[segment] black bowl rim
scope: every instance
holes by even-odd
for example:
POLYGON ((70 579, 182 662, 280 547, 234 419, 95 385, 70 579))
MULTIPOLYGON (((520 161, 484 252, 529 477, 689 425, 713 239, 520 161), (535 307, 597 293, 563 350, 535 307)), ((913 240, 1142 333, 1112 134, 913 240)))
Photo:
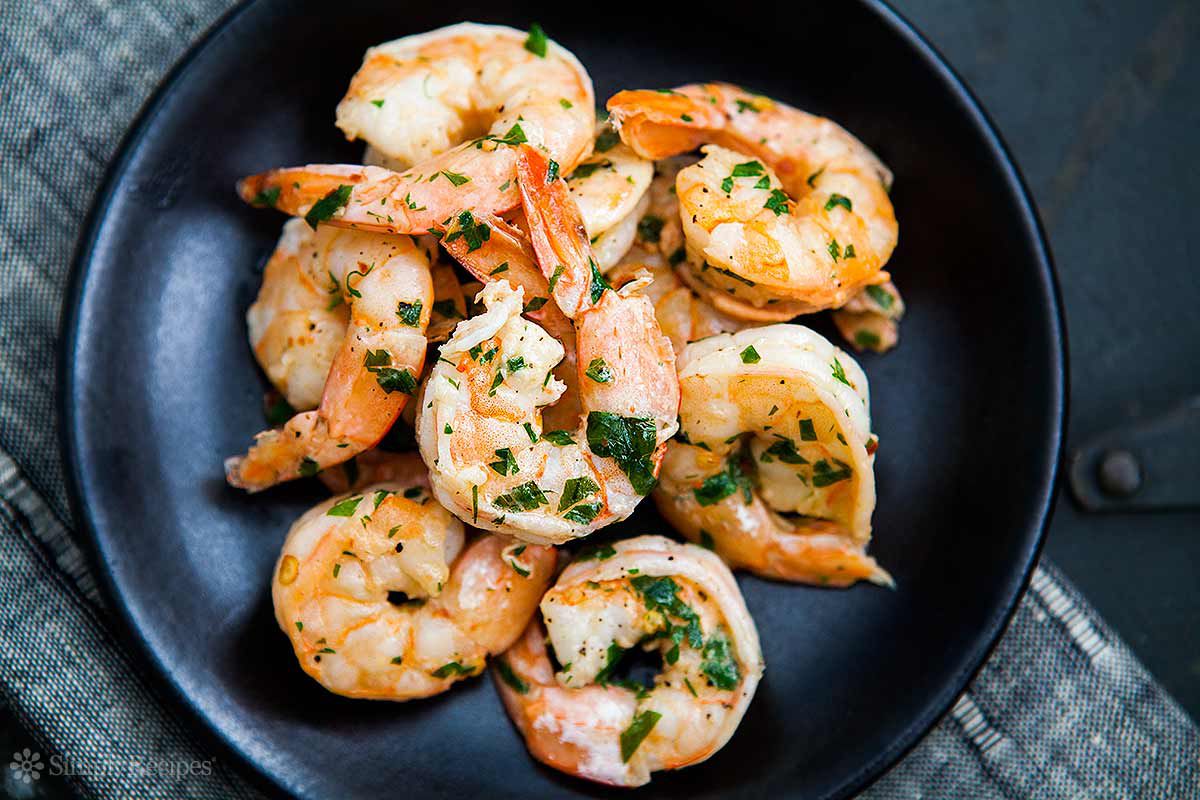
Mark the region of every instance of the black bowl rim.
MULTIPOLYGON (((1068 344, 1061 292, 1045 229, 1024 178, 1001 135, 976 96, 940 52, 912 24, 884 0, 858 0, 929 65, 983 139, 1018 205, 1043 292, 1051 301, 1051 336, 1058 344, 1048 388, 1056 417, 1047 450, 1051 455, 1037 490, 1041 521, 1021 563, 1010 578, 1006 593, 974 640, 967 667, 945 685, 891 744, 847 778, 830 797, 846 798, 862 790, 912 750, 948 710, 987 661, 1016 610, 1042 552, 1059 488, 1058 478, 1065 452, 1068 405, 1068 344)), ((149 123, 157 115, 183 75, 203 50, 258 1, 243 0, 218 18, 179 58, 142 106, 122 138, 92 202, 73 255, 60 318, 56 405, 69 506, 76 524, 87 534, 88 555, 108 603, 119 612, 121 639, 133 642, 142 662, 151 664, 157 682, 168 687, 171 704, 185 709, 206 740, 214 741, 244 766, 257 786, 281 797, 288 789, 262 770, 254 757, 212 724, 175 679, 135 624, 133 614, 107 565, 103 538, 93 524, 86 492, 87 480, 73 456, 79 444, 68 405, 76 390, 71 358, 77 347, 89 260, 119 182, 133 153, 147 133, 149 123)))

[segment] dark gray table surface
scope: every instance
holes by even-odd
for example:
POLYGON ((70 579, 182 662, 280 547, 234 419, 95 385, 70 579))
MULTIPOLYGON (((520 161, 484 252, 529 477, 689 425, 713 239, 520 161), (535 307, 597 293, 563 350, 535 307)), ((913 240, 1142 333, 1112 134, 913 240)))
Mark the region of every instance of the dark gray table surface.
MULTIPOLYGON (((993 0, 969 4, 955 0, 896 0, 895 5, 941 50, 982 100, 1014 153, 1039 204, 1055 255, 1067 316, 1071 369, 1070 446, 1200 393, 1200 278, 1191 256, 1200 256, 1193 239, 1200 231, 1200 161, 1194 149, 1200 140, 1200 3, 1187 0, 993 0)), ((1058 502, 1046 550, 1195 720, 1200 716, 1200 512, 1099 515, 1082 513, 1064 490, 1058 502)), ((66 796, 66 785, 43 780, 32 795, 1 783, 0 792, 43 797, 66 796)), ((0 748, 27 740, 0 708, 0 748)), ((1198 480, 1200 475, 1151 476, 1147 479, 1198 480)), ((963 253, 962 269, 972 269, 970 253, 963 253)), ((930 143, 929 158, 937 158, 937 143, 930 143)))

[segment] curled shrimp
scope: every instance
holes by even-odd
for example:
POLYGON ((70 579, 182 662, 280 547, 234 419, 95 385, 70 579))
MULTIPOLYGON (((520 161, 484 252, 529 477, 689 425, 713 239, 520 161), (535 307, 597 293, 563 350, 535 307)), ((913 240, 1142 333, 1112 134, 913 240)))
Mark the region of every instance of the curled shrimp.
POLYGON ((286 223, 277 245, 266 265, 258 296, 246 313, 250 344, 256 359, 271 382, 293 409, 306 410, 317 407, 331 365, 345 336, 349 314, 340 294, 330 294, 328 276, 306 268, 317 239, 315 232, 300 220, 294 219, 286 223))
POLYGON ((753 697, 764 668, 757 632, 733 576, 719 558, 697 546, 679 544, 658 536, 642 536, 614 544, 568 566, 540 603, 548 638, 561 665, 556 671, 540 624, 535 620, 517 643, 493 664, 493 674, 506 708, 535 759, 555 769, 593 781, 621 787, 647 784, 653 772, 694 765, 714 755, 733 735, 753 697), (611 672, 626 650, 638 646, 661 653, 664 667, 651 688, 610 683, 611 672))
POLYGON ((554 42, 505 27, 463 23, 371 48, 338 109, 338 124, 349 138, 366 138, 380 153, 410 166, 398 172, 374 166, 316 165, 276 170, 246 178, 238 185, 241 194, 289 213, 346 227, 393 233, 421 233, 440 229, 438 223, 465 208, 498 215, 520 203, 515 181, 516 147, 525 141, 544 148, 565 174, 590 154, 593 144, 594 94, 590 77, 574 56, 554 42))
POLYGON ((705 159, 679 173, 677 187, 687 247, 695 262, 711 268, 694 273, 697 283, 707 287, 710 301, 725 313, 756 321, 775 321, 843 304, 865 286, 887 281, 883 268, 897 243, 898 228, 888 193, 892 174, 867 147, 835 123, 727 84, 688 85, 667 93, 640 90, 619 92, 607 105, 624 141, 643 157, 658 159, 704 147, 705 159))
POLYGON ((860 352, 866 350, 885 352, 898 343, 898 323, 905 311, 905 305, 894 283, 889 281, 882 284, 868 286, 843 306, 832 313, 833 321, 844 339, 860 352))
POLYGON ((425 331, 429 320, 432 292, 427 255, 411 237, 386 236, 319 226, 301 255, 305 271, 318 282, 324 277, 331 302, 344 302, 349 308, 349 322, 324 384, 318 409, 294 415, 283 428, 261 432, 247 454, 226 460, 226 474, 229 484, 255 492, 297 477, 316 475, 321 469, 344 461, 376 444, 387 432, 416 388, 426 351, 425 331))
POLYGON ((546 430, 541 409, 556 402, 567 388, 551 371, 564 356, 564 345, 529 318, 524 288, 503 280, 487 283, 481 295, 487 311, 459 325, 432 369, 418 409, 417 436, 438 499, 457 516, 476 525, 540 543, 562 543, 627 517, 652 487, 664 446, 677 427, 678 396, 673 350, 659 328, 648 300, 629 291, 613 292, 595 267, 582 223, 563 182, 549 173, 545 155, 523 146, 519 171, 534 251, 556 308, 574 322, 581 413, 572 429, 546 430))
POLYGON ((830 586, 846 586, 862 579, 891 586, 890 576, 864 551, 870 538, 875 492, 872 460, 878 440, 870 433, 868 381, 857 363, 818 334, 800 325, 778 324, 717 336, 689 344, 679 358, 681 392, 680 436, 670 443, 654 498, 661 513, 688 539, 714 548, 728 563, 766 577, 830 586))
POLYGON ((520 635, 552 577, 557 559, 552 549, 514 543, 506 537, 487 535, 464 547, 464 526, 429 497, 421 479, 373 484, 354 494, 334 497, 307 512, 292 526, 275 569, 272 592, 277 622, 291 641, 302 669, 331 692, 349 697, 400 701, 429 696, 448 690, 454 682, 481 672, 489 654, 502 652, 520 635))

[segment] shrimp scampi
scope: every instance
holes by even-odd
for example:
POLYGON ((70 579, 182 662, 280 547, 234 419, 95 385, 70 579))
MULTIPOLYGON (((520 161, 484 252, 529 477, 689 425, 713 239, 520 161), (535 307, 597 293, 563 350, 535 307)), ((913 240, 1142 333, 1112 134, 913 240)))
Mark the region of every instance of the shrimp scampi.
POLYGON ((888 586, 892 578, 866 553, 875 501, 873 456, 879 442, 870 431, 868 379, 854 360, 814 332, 800 325, 780 324, 711 337, 686 346, 679 362, 681 391, 680 434, 669 446, 654 499, 661 513, 688 539, 714 549, 729 563, 767 577, 830 586, 847 586, 861 579, 888 586))
POLYGON ((441 222, 466 208, 498 215, 520 203, 515 181, 516 147, 527 142, 544 148, 566 174, 590 154, 593 146, 594 94, 590 77, 572 53, 542 36, 531 48, 529 34, 506 27, 462 23, 371 48, 338 109, 338 125, 350 139, 365 138, 398 171, 377 166, 317 165, 276 170, 245 178, 238 187, 243 197, 311 220, 378 232, 418 234, 440 229, 441 222))
POLYGON ((704 549, 655 536, 642 536, 602 547, 569 565, 540 603, 544 626, 535 620, 522 638, 492 666, 503 703, 534 757, 550 767, 589 780, 617 786, 639 786, 648 782, 652 772, 686 767, 712 757, 733 735, 754 695, 764 667, 757 631, 731 572, 719 558, 704 549), (663 668, 651 687, 614 682, 612 673, 626 651, 638 647, 661 654, 663 668))
POLYGON ((317 474, 323 468, 343 462, 376 444, 387 432, 410 396, 415 393, 425 356, 427 327, 433 295, 427 256, 411 237, 387 236, 320 226, 300 256, 309 275, 326 279, 331 304, 346 303, 350 320, 325 380, 318 409, 294 415, 283 428, 261 432, 247 454, 226 460, 227 482, 250 491, 262 490, 283 481, 317 474))
POLYGON ((550 173, 546 156, 530 147, 521 148, 521 189, 537 260, 555 307, 574 322, 580 416, 572 428, 547 430, 541 409, 556 402, 567 388, 552 372, 565 353, 563 344, 522 314, 528 311, 523 288, 504 280, 487 283, 481 295, 487 311, 461 324, 441 351, 421 399, 416 432, 438 499, 456 514, 475 525, 540 543, 561 543, 627 517, 653 486, 665 443, 677 428, 678 390, 673 351, 654 318, 652 305, 632 289, 613 291, 596 268, 580 217, 561 179, 550 173))
POLYGON ((708 299, 724 313, 759 322, 781 321, 801 314, 843 305, 863 287, 887 281, 883 268, 897 243, 898 228, 888 192, 892 174, 866 146, 835 123, 727 84, 696 84, 669 91, 622 91, 609 100, 607 108, 624 141, 643 157, 656 159, 692 151, 703 145, 704 160, 679 172, 676 186, 690 259, 708 269, 692 270, 697 286, 705 287, 708 299))
POLYGON ((441 693, 457 681, 482 672, 487 656, 506 650, 521 633, 553 576, 556 560, 552 549, 520 544, 502 536, 488 535, 464 546, 464 526, 431 499, 423 479, 371 484, 352 494, 336 496, 308 511, 292 526, 275 569, 272 592, 277 622, 291 641, 301 668, 330 691, 347 697, 402 701, 441 693))

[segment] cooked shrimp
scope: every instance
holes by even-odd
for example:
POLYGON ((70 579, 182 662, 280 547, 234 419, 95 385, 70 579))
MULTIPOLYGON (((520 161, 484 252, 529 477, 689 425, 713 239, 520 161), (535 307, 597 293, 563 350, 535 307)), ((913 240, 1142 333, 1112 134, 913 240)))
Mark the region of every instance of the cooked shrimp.
POLYGON ((695 546, 678 544, 659 536, 644 536, 616 543, 568 567, 540 603, 547 633, 561 667, 555 672, 540 623, 535 620, 515 646, 493 662, 493 673, 504 704, 534 757, 549 766, 572 775, 610 785, 636 786, 648 783, 652 772, 681 768, 706 760, 719 750, 734 733, 754 695, 764 668, 757 632, 733 576, 717 556, 695 546), (662 654, 664 668, 650 689, 609 682, 609 676, 625 651, 638 645, 662 654))
POLYGON ((411 167, 399 172, 372 166, 319 165, 277 170, 245 178, 238 187, 244 199, 274 206, 288 213, 341 226, 392 233, 424 233, 465 208, 497 215, 520 202, 515 183, 516 146, 527 141, 545 149, 565 175, 590 154, 593 145, 594 93, 589 75, 571 53, 538 33, 529 35, 506 27, 463 23, 371 48, 338 109, 338 124, 349 138, 365 138, 381 153, 411 167))
POLYGON ((729 563, 767 577, 831 586, 845 586, 862 579, 890 586, 890 576, 864 551, 870 536, 875 497, 872 460, 877 441, 870 431, 868 380, 856 362, 816 333, 799 325, 778 324, 717 336, 689 344, 680 357, 681 425, 679 438, 670 443, 655 498, 659 511, 687 538, 715 549, 729 563))
POLYGON ((597 125, 595 152, 591 157, 578 165, 566 178, 569 192, 576 205, 592 244, 595 258, 602 272, 616 264, 632 245, 646 205, 644 201, 654 173, 654 164, 641 158, 620 140, 607 123, 597 125))
POLYGON ((343 462, 377 443, 384 436, 417 386, 426 351, 425 335, 433 296, 427 256, 411 237, 386 236, 320 226, 303 255, 306 273, 318 281, 325 275, 331 303, 340 300, 349 306, 349 324, 328 374, 318 409, 295 415, 283 428, 260 433, 248 454, 226 460, 228 483, 254 492, 297 477, 313 475, 325 467, 343 462))
POLYGON ((330 295, 327 276, 323 273, 314 274, 308 268, 308 258, 316 243, 316 234, 301 221, 293 219, 286 222, 278 243, 265 268, 260 292, 246 314, 250 344, 255 356, 267 377, 293 409, 306 410, 317 407, 331 365, 344 338, 350 314, 340 295, 330 295))
POLYGON ((898 229, 888 193, 892 174, 867 147, 835 123, 727 84, 688 85, 671 92, 627 91, 616 94, 607 105, 624 141, 643 157, 657 159, 693 150, 707 143, 705 160, 680 172, 677 185, 687 246, 695 261, 712 267, 694 276, 709 288, 710 300, 724 312, 757 321, 781 320, 802 313, 840 306, 865 286, 885 282, 889 276, 882 270, 896 244, 898 229))
POLYGON ((335 497, 310 510, 292 526, 277 564, 271 590, 278 624, 291 640, 301 668, 330 691, 348 697, 402 701, 444 692, 456 681, 482 672, 487 655, 503 651, 520 635, 552 577, 556 562, 553 549, 517 544, 504 537, 489 534, 463 549, 463 525, 431 499, 419 481, 372 484, 356 494, 335 497))
POLYGON ((567 387, 558 401, 543 411, 543 423, 551 430, 572 427, 578 422, 580 411, 574 325, 562 312, 552 298, 547 279, 542 273, 525 234, 505 221, 490 217, 475 218, 470 212, 463 212, 452 224, 443 241, 446 250, 474 276, 484 283, 504 281, 514 289, 521 288, 526 299, 523 314, 560 343, 564 351, 563 359, 553 368, 554 376, 567 387))
POLYGON ((898 323, 906 309, 895 284, 889 281, 883 284, 869 286, 832 314, 833 320, 843 337, 859 351, 868 350, 884 353, 898 343, 898 323))
POLYGON ((664 334, 669 338, 678 357, 687 343, 723 332, 732 332, 746 327, 747 323, 720 313, 684 284, 660 254, 639 246, 634 248, 617 267, 608 273, 607 277, 615 287, 620 287, 646 273, 652 277, 652 281, 641 291, 653 303, 655 316, 664 334))
POLYGON ((652 486, 664 446, 677 427, 678 396, 673 350, 656 323, 649 301, 632 293, 611 291, 594 266, 583 225, 562 181, 547 174, 547 158, 534 148, 522 147, 520 172, 526 212, 538 260, 557 308, 574 320, 581 416, 572 430, 544 430, 541 408, 556 402, 567 388, 551 372, 564 356, 564 346, 540 326, 525 318, 524 288, 505 281, 488 282, 481 295, 487 311, 459 325, 443 348, 422 394, 416 434, 439 501, 465 521, 539 543, 562 543, 629 516, 652 486))

